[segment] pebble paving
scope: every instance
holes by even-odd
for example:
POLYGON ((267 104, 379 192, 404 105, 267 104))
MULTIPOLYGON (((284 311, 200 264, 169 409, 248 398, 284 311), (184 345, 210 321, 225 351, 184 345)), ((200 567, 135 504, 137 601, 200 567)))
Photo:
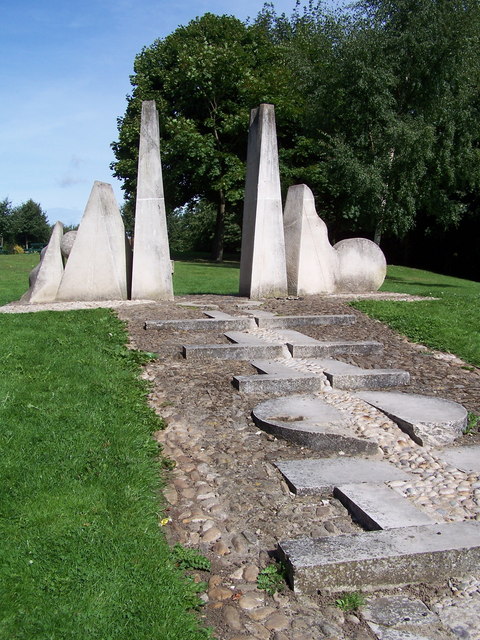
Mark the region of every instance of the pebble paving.
MULTIPOLYGON (((270 596, 257 588, 257 576, 272 560, 278 540, 303 536, 331 536, 360 530, 336 499, 293 495, 273 464, 275 460, 314 457, 319 455, 274 438, 257 429, 250 418, 250 411, 266 395, 237 393, 231 385, 232 375, 252 375, 252 369, 247 362, 190 362, 183 360, 174 345, 180 345, 186 334, 172 330, 155 337, 161 357, 145 366, 144 377, 152 383, 151 403, 169 425, 155 436, 176 466, 169 474, 166 495, 168 521, 163 528, 169 540, 200 548, 212 561, 202 616, 220 640, 234 640, 250 638, 261 640, 371 640, 376 637, 362 618, 361 612, 346 614, 334 605, 334 598, 320 594, 314 597, 299 596, 288 589, 270 596)), ((411 481, 391 481, 388 485, 438 522, 448 522, 480 518, 480 474, 462 472, 442 459, 440 450, 417 445, 382 413, 348 392, 332 390, 322 371, 307 361, 285 358, 281 363, 303 371, 313 371, 323 377, 321 398, 349 416, 353 433, 378 442, 378 456, 415 475, 411 481)), ((446 638, 480 639, 480 574, 422 590, 423 600, 440 621, 446 638)), ((152 340, 137 329, 140 314, 128 307, 119 314, 130 322, 131 346, 152 350, 152 340)), ((201 317, 200 311, 171 304, 156 310, 157 317, 142 319, 201 317)), ((224 311, 234 313, 239 300, 213 297, 208 299, 224 311)), ((259 336, 281 338, 281 331, 253 330, 259 336)), ((222 341, 220 336, 198 337, 205 343, 222 341)), ((404 587, 403 594, 418 593, 421 587, 404 587)), ((194 344, 196 337, 190 331, 188 341, 194 344)), ((197 579, 205 579, 205 574, 199 573, 197 579)))

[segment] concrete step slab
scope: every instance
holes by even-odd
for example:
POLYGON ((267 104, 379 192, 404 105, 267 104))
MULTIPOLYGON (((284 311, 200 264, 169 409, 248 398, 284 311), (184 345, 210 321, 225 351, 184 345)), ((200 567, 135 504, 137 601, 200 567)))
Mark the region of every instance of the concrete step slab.
POLYGON ((333 359, 326 358, 324 359, 312 359, 312 362, 320 366, 324 369, 324 373, 333 388, 353 390, 362 389, 380 389, 390 387, 406 385, 410 384, 410 375, 407 371, 392 369, 363 369, 359 367, 333 359))
POLYGON ((213 319, 222 320, 226 320, 233 319, 235 316, 219 310, 207 310, 203 312, 206 316, 213 319))
POLYGON ((279 344, 285 344, 285 340, 278 338, 267 338, 263 336, 257 335, 253 333, 249 333, 240 331, 229 331, 224 333, 225 337, 230 341, 237 344, 254 345, 279 344))
POLYGON ((452 443, 455 439, 461 435, 467 423, 467 410, 459 404, 451 401, 435 397, 397 392, 369 392, 357 392, 358 396, 387 415, 391 419, 416 442, 421 445, 441 446, 452 443))
POLYGON ((310 342, 304 341, 303 343, 299 342, 287 342, 287 345, 293 357, 298 358, 317 358, 328 357, 343 354, 366 355, 382 353, 383 345, 375 341, 318 341, 314 344, 310 342))
POLYGON ((258 315, 257 312, 256 317, 257 324, 259 328, 273 329, 274 328, 287 328, 310 326, 345 325, 351 325, 355 323, 356 319, 353 314, 321 315, 297 316, 272 316, 258 315))
POLYGON ((347 420, 341 412, 314 396, 304 395, 296 396, 292 395, 268 400, 257 405, 252 412, 253 419, 258 426, 267 432, 299 445, 330 453, 344 452, 350 455, 361 454, 370 455, 378 453, 378 444, 365 438, 359 438, 354 436, 347 420))
POLYGON ((242 360, 250 360, 258 358, 279 358, 288 357, 288 352, 285 346, 280 344, 276 345, 268 344, 222 344, 200 345, 182 345, 183 356, 187 359, 194 360, 202 360, 212 358, 242 360))
POLYGON ((381 483, 396 480, 412 480, 412 475, 383 460, 345 457, 328 458, 307 459, 299 460, 282 460, 274 463, 285 478, 291 490, 298 495, 332 494, 335 485, 368 482, 381 483))
POLYGON ((332 537, 304 538, 279 542, 279 547, 286 564, 290 583, 296 592, 305 593, 352 591, 424 582, 436 583, 454 576, 467 575, 476 571, 480 560, 480 521, 465 521, 341 535, 332 537))
POLYGON ((256 324, 253 318, 240 317, 234 317, 222 319, 204 318, 197 319, 177 320, 155 321, 146 321, 144 325, 146 330, 160 330, 169 329, 189 331, 213 331, 222 332, 230 330, 236 330, 241 331, 255 328, 256 324))
POLYGON ((272 374, 245 376, 233 376, 233 383, 236 389, 244 393, 274 393, 278 394, 285 393, 300 393, 322 391, 322 380, 317 374, 297 374, 272 374))
POLYGON ((464 446, 445 448, 436 452, 439 457, 458 469, 467 473, 480 473, 480 445, 475 445, 473 446, 464 446))
POLYGON ((333 494, 349 511, 356 520, 365 528, 369 530, 387 529, 432 524, 433 520, 413 505, 404 497, 382 483, 359 483, 343 484, 335 487, 333 494))
POLYGON ((456 636, 450 634, 443 625, 439 617, 434 613, 419 599, 400 595, 394 595, 369 599, 366 606, 361 608, 361 615, 378 640, 453 640, 456 636))

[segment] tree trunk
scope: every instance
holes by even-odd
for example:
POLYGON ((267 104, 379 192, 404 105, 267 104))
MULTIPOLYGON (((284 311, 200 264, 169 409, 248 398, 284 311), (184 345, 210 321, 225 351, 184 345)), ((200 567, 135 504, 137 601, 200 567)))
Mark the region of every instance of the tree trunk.
POLYGON ((381 219, 377 224, 375 228, 374 235, 374 243, 380 246, 381 239, 383 230, 383 224, 381 219))
POLYGON ((225 195, 223 190, 219 190, 219 195, 217 213, 215 225, 215 230, 212 249, 212 259, 218 262, 222 262, 223 260, 224 241, 225 223, 225 195))

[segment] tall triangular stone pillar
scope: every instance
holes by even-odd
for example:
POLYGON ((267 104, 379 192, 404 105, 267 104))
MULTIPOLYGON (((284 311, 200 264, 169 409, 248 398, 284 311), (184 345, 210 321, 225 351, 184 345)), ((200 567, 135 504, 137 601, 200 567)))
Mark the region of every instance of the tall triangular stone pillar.
POLYGON ((134 238, 134 248, 131 299, 173 300, 173 290, 167 228, 160 153, 159 124, 155 101, 143 101, 142 108, 138 167, 134 238))
POLYGON ((258 108, 252 110, 248 140, 247 167, 243 221, 240 274, 240 295, 252 298, 275 297, 283 297, 287 295, 287 279, 280 182, 274 106, 262 103, 258 108))

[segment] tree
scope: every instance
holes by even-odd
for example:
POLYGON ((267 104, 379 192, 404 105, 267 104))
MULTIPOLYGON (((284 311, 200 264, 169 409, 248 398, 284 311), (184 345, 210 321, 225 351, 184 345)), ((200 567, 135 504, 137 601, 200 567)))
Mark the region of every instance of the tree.
POLYGON ((6 242, 11 242, 13 238, 12 233, 12 204, 7 197, 2 201, 0 201, 0 247, 1 249, 6 242))
POLYGON ((142 51, 136 58, 132 77, 133 93, 129 98, 125 115, 119 119, 119 140, 112 144, 116 160, 112 165, 114 175, 123 179, 127 199, 133 200, 135 191, 139 122, 141 100, 155 99, 160 117, 163 173, 167 203, 170 211, 202 200, 216 208, 213 253, 216 260, 222 260, 225 229, 235 223, 239 225, 244 185, 248 122, 251 108, 262 102, 273 101, 285 86, 285 78, 273 77, 272 68, 275 48, 266 29, 260 24, 248 26, 234 17, 213 15, 207 13, 142 51))
POLYGON ((317 6, 310 5, 302 16, 297 13, 292 18, 294 36, 289 50, 289 59, 303 88, 306 106, 301 135, 291 153, 290 162, 313 188, 336 227, 343 226, 343 230, 368 232, 379 242, 383 230, 401 236, 414 226, 418 214, 426 215, 444 226, 457 223, 465 209, 465 200, 479 185, 479 84, 480 6, 477 0, 367 0, 359 3, 355 15, 326 16, 317 6))
POLYGON ((12 228, 16 243, 28 246, 28 242, 41 242, 46 243, 49 239, 51 232, 51 228, 48 223, 46 216, 39 204, 30 199, 28 201, 14 208, 12 215, 12 228))

